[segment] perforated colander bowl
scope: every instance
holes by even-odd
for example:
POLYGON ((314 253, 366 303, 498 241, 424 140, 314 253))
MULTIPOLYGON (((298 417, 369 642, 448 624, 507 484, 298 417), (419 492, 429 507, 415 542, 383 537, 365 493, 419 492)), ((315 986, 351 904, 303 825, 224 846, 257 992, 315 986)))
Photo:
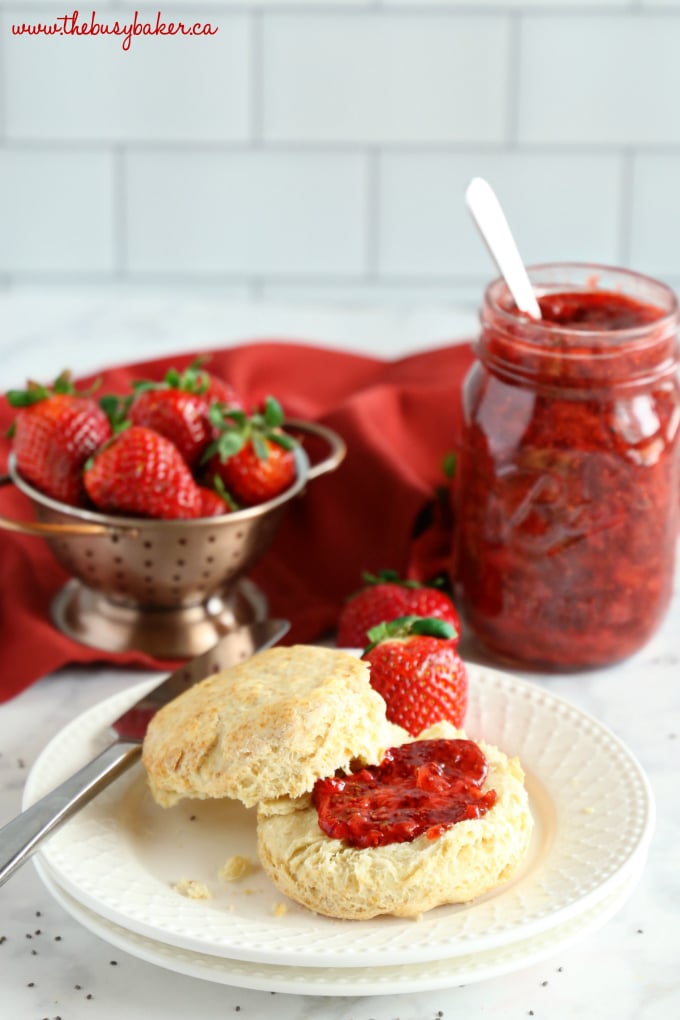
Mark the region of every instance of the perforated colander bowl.
POLYGON ((215 639, 209 626, 203 638, 206 621, 211 621, 219 636, 232 622, 236 625, 263 614, 262 600, 251 585, 239 583, 268 547, 290 502, 302 494, 308 482, 338 467, 346 452, 344 441, 333 431, 315 423, 288 421, 287 429, 320 437, 330 448, 326 457, 312 466, 303 447, 296 447, 296 481, 285 493, 263 504, 214 517, 191 520, 157 520, 116 516, 69 507, 38 492, 21 477, 11 456, 9 464, 10 480, 31 500, 37 521, 21 522, 0 518, 0 527, 44 537, 58 561, 75 580, 56 598, 52 613, 58 627, 85 643, 116 651, 136 647, 167 659, 201 652, 215 639))

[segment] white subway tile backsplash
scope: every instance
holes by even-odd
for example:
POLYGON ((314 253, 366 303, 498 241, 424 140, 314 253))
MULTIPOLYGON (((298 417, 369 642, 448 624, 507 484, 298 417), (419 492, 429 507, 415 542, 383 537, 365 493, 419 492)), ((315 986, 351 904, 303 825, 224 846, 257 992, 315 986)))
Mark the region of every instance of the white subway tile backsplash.
POLYGON ((302 273, 316 278, 336 274, 356 277, 365 270, 366 249, 365 236, 367 184, 366 162, 363 156, 347 154, 233 152, 223 153, 133 152, 127 159, 129 269, 133 272, 173 272, 191 277, 202 274, 225 274, 240 277, 273 274, 286 278, 302 273))
MULTIPOLYGON (((7 90, 5 109, 6 137, 19 140, 176 141, 241 141, 249 138, 251 121, 251 77, 250 20, 244 15, 206 11, 202 21, 211 21, 219 30, 212 37, 135 37, 126 53, 122 48, 122 39, 109 36, 13 36, 10 26, 18 20, 18 11, 12 8, 2 15, 1 57, 7 90)), ((97 12, 98 22, 130 22, 134 9, 107 9, 97 12)), ((40 20, 39 13, 28 17, 33 8, 21 9, 22 20, 34 24, 40 20)), ((198 10, 184 17, 191 25, 198 19, 198 10)), ((56 15, 42 10, 44 22, 56 15)), ((81 20, 88 20, 91 12, 82 10, 81 20)), ((154 21, 156 14, 143 15, 154 21)), ((173 16, 180 21, 179 9, 173 16)))
POLYGON ((12 274, 52 273, 57 278, 69 273, 113 273, 114 267, 113 170, 111 156, 98 152, 57 152, 41 147, 32 147, 24 149, 0 151, 0 270, 12 274))
POLYGON ((677 114, 677 98, 680 93, 680 18, 667 15, 592 15, 587 18, 528 16, 522 21, 519 105, 519 139, 520 143, 611 145, 633 146, 637 145, 680 144, 680 119, 677 114))
POLYGON ((464 205, 464 191, 473 176, 486 177, 496 191, 506 211, 523 258, 528 262, 559 260, 589 260, 611 262, 618 259, 618 216, 621 202, 619 161, 617 156, 492 153, 481 151, 454 155, 386 153, 381 160, 379 267, 381 274, 444 277, 491 277, 497 273, 464 205))
POLYGON ((633 191, 630 245, 631 264, 642 271, 665 278, 680 275, 680 153, 672 156, 645 154, 636 157, 633 178, 633 191))
MULTIPOLYGON (((640 0, 427 0, 427 7, 439 9, 444 8, 460 12, 484 9, 522 12, 526 10, 548 9, 571 10, 583 13, 594 8, 608 8, 629 9, 635 6, 640 0)), ((379 0, 382 7, 389 8, 412 8, 418 5, 418 0, 379 0)), ((670 4, 679 0, 665 0, 670 4)))
POLYGON ((290 141, 345 142, 376 145, 395 142, 500 142, 505 138, 507 101, 506 79, 509 55, 509 26, 504 18, 475 17, 454 18, 412 14, 391 18, 373 14, 326 13, 322 16, 293 14, 264 16, 263 71, 263 118, 265 139, 272 142, 290 141))
MULTIPOLYGON (((13 22, 50 22, 71 11, 61 0, 0 0, 0 282, 126 281, 133 287, 180 285, 224 289, 266 300, 363 305, 455 302, 476 306, 484 283, 496 271, 464 208, 464 189, 472 175, 486 175, 502 198, 526 261, 566 258, 621 262, 668 279, 680 279, 680 201, 675 194, 680 173, 680 0, 167 0, 153 8, 139 4, 141 18, 212 22, 219 30, 211 39, 136 37, 126 54, 117 38, 12 36, 13 22)), ((131 0, 102 0, 78 9, 81 18, 129 21, 136 7, 131 0)))

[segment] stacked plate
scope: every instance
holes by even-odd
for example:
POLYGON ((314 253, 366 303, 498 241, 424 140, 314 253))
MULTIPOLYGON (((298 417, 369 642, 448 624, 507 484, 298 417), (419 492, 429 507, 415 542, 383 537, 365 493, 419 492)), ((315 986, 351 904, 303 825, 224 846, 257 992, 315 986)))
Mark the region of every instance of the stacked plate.
MULTIPOLYGON (((535 684, 487 668, 471 665, 467 732, 521 758, 536 826, 526 863, 510 883, 472 903, 435 909, 416 921, 388 917, 361 922, 320 918, 285 899, 258 868, 238 881, 226 882, 219 878, 220 867, 235 854, 257 863, 254 813, 230 801, 187 801, 165 811, 155 805, 148 794, 141 766, 101 795, 50 840, 35 862, 47 889, 79 922, 113 945, 149 962, 207 980, 254 989, 317 995, 374 995, 435 989, 500 975, 550 956, 604 923, 627 901, 644 867, 654 822, 654 805, 650 787, 637 761, 615 736, 592 717, 535 684), (180 894, 176 885, 192 891, 204 886, 210 898, 194 899, 180 894)), ((45 749, 30 774, 24 798, 26 807, 92 757, 111 740, 108 724, 135 702, 154 680, 109 698, 70 723, 45 749)))

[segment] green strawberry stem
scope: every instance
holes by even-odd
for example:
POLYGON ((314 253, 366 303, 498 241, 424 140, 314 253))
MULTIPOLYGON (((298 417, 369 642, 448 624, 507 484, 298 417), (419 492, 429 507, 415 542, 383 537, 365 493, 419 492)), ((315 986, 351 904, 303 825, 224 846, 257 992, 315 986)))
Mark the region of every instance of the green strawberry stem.
MULTIPOLYGON (((101 379, 95 380, 87 390, 79 391, 75 388, 70 370, 63 370, 50 386, 45 385, 29 379, 24 390, 9 389, 5 395, 10 406, 18 409, 27 408, 56 395, 66 395, 86 398, 91 397, 101 384, 101 379)), ((11 427, 6 435, 11 436, 12 432, 11 427)))
POLYGON ((222 479, 219 475, 214 475, 213 480, 213 487, 216 492, 229 508, 233 511, 240 509, 239 505, 227 489, 222 479))
POLYGON ((367 571, 363 571, 361 575, 362 579, 366 585, 375 585, 385 583, 392 583, 410 587, 419 584, 415 581, 407 581, 401 578, 398 572, 392 569, 382 569, 376 575, 367 571))
POLYGON ((450 641, 457 636, 457 629, 449 622, 433 617, 403 616, 392 621, 379 623, 368 631, 370 642, 364 653, 370 651, 378 644, 386 640, 403 639, 413 636, 428 636, 450 641))
POLYGON ((50 396, 50 391, 46 388, 37 384, 30 384, 26 390, 10 390, 6 392, 6 397, 11 406, 17 408, 21 408, 31 406, 50 396))
POLYGON ((260 460, 266 460, 268 455, 267 440, 287 450, 292 450, 298 445, 294 438, 281 430, 284 422, 284 415, 281 405, 273 396, 267 396, 262 411, 255 411, 250 416, 240 409, 214 404, 209 411, 209 421, 219 432, 218 438, 208 446, 202 458, 202 462, 208 461, 217 453, 223 463, 236 454, 250 441, 256 454, 260 460))
POLYGON ((457 455, 455 451, 447 451, 442 460, 441 467, 444 477, 448 480, 452 480, 455 476, 457 464, 457 455))
POLYGON ((131 421, 127 418, 134 396, 122 397, 111 394, 105 394, 99 400, 99 405, 107 417, 115 434, 119 433, 131 425, 131 421))
POLYGON ((174 367, 169 369, 162 381, 144 380, 134 380, 131 385, 136 394, 149 390, 157 390, 176 389, 197 395, 203 395, 208 391, 210 384, 210 375, 200 367, 207 359, 199 357, 181 372, 174 367))
POLYGON ((399 585, 401 587, 413 589, 426 588, 441 588, 444 584, 444 577, 436 577, 426 583, 413 579, 403 579, 396 570, 390 569, 382 569, 377 574, 373 574, 367 571, 363 571, 361 575, 362 579, 366 586, 373 586, 386 583, 399 585))
MULTIPOLYGON (((18 408, 28 407, 54 395, 76 395, 76 390, 73 384, 71 373, 65 369, 54 381, 51 386, 46 386, 33 380, 27 380, 26 390, 10 390, 6 392, 6 397, 11 406, 18 408)), ((97 382, 92 389, 79 395, 88 396, 98 384, 97 382)))

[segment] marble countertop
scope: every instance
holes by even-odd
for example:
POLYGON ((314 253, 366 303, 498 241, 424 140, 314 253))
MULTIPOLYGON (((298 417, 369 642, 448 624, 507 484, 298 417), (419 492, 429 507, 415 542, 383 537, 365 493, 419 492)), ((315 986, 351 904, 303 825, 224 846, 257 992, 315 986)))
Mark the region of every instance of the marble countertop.
MULTIPOLYGON (((500 1020, 533 1016, 561 1020, 581 1015, 591 1020, 667 1020, 680 1014, 680 980, 677 948, 680 943, 680 801, 677 794, 680 757, 680 583, 664 623, 646 647, 629 661, 606 670, 555 676, 533 674, 527 678, 590 712, 623 740, 647 772, 657 803, 658 818, 646 868, 628 902, 602 927, 542 961, 504 976, 436 991, 369 997, 319 997, 246 990, 187 977, 143 961, 92 935, 51 898, 30 862, 0 889, 0 973, 2 977, 1 1015, 9 1020, 119 1020, 183 1020, 199 1010, 202 1020, 221 1020, 235 1014, 248 1018, 355 1020, 436 1020, 470 1015, 500 1020)), ((25 293, 0 297, 0 367, 2 388, 20 383, 28 375, 46 377, 68 364, 79 374, 132 357, 146 357, 189 348, 216 346, 242 336, 295 336, 387 356, 468 334, 474 319, 467 312, 365 309, 350 313, 331 309, 247 309, 216 298, 88 293, 25 293)), ((0 825, 18 812, 28 771, 50 738, 80 712, 150 675, 101 667, 82 672, 67 669, 44 678, 15 699, 0 706, 0 825)), ((0 669, 10 672, 12 665, 0 652, 0 669)))

